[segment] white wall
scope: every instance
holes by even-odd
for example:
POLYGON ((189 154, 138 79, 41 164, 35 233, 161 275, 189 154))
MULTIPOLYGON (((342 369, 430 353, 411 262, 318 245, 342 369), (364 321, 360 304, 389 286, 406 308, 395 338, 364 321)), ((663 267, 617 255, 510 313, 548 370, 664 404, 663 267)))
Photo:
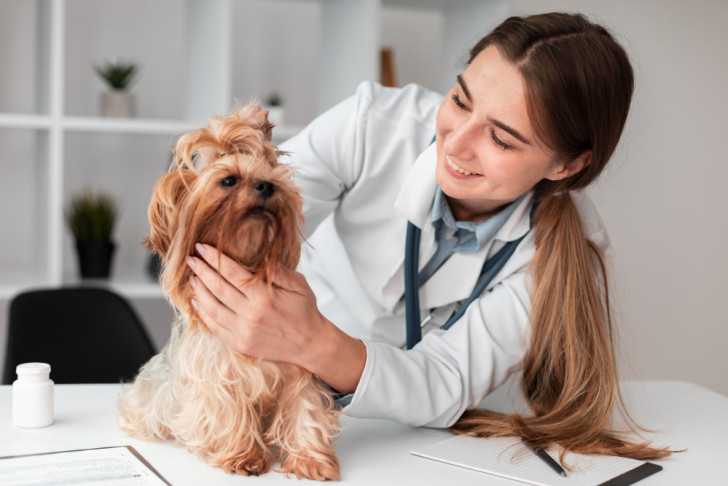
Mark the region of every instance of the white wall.
POLYGON ((439 80, 442 74, 443 54, 444 17, 440 10, 423 8, 418 9, 390 6, 382 9, 381 20, 380 45, 383 47, 392 48, 397 79, 399 85, 403 86, 410 83, 417 83, 436 91, 440 90, 439 80))
POLYGON ((716 1, 643 0, 581 1, 551 0, 532 1, 518 0, 512 2, 512 14, 527 14, 553 10, 578 11, 606 24, 627 48, 636 71, 636 88, 631 115, 620 147, 602 179, 591 192, 608 227, 616 254, 616 279, 619 327, 627 377, 689 380, 728 395, 728 265, 726 212, 728 208, 726 138, 728 59, 728 2, 716 1))
POLYGON ((321 3, 292 0, 246 0, 233 2, 233 12, 235 24, 244 28, 233 28, 233 96, 243 103, 255 96, 262 103, 275 90, 285 101, 287 123, 305 124, 318 109, 316 101, 320 74, 316 68, 320 63, 322 13, 323 9, 321 3), (275 25, 259 19, 275 19, 275 25))
POLYGON ((446 25, 445 29, 450 34, 443 39, 444 56, 449 59, 444 63, 447 69, 444 69, 440 79, 440 90, 444 93, 450 90, 455 84, 455 77, 464 70, 470 48, 488 32, 509 15, 510 7, 508 0, 489 0, 491 1, 472 2, 472 4, 461 2, 453 4, 452 8, 448 10, 445 20, 446 25))

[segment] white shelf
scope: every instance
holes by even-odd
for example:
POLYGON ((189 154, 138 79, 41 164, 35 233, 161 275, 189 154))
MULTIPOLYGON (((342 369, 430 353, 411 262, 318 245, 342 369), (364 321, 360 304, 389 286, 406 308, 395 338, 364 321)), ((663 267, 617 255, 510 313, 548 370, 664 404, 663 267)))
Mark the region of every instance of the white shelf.
MULTIPOLYGON (((181 134, 204 126, 206 122, 204 120, 198 123, 184 120, 124 118, 85 117, 65 117, 55 120, 47 115, 36 115, 5 113, 0 113, 0 128, 21 129, 49 129, 55 125, 65 132, 105 133, 118 134, 163 134, 181 134)), ((304 125, 281 125, 274 128, 274 137, 279 140, 284 140, 294 135, 303 129, 304 125)))
POLYGON ((16 114, 10 113, 0 113, 0 128, 29 129, 49 129, 53 122, 50 116, 44 115, 16 114))
POLYGON ((149 280, 151 279, 137 281, 120 278, 121 279, 112 278, 110 279, 97 279, 71 280, 62 282, 64 285, 73 286, 94 286, 108 288, 116 292, 131 298, 165 298, 161 286, 156 282, 149 280))
POLYGON ((0 283, 0 300, 8 300, 21 291, 28 289, 41 287, 47 285, 47 280, 36 275, 14 273, 3 275, 2 281, 0 283))
POLYGON ((201 127, 204 122, 196 123, 185 121, 154 119, 122 118, 84 117, 66 117, 61 120, 61 125, 64 131, 73 132, 104 133, 129 134, 181 134, 201 127))
MULTIPOLYGON (((87 117, 67 117, 62 119, 60 123, 64 132, 69 133, 95 133, 145 135, 179 135, 197 129, 206 125, 206 121, 195 123, 188 121, 153 119, 146 119, 87 117)), ((281 125, 274 128, 273 132, 274 142, 279 143, 291 137, 300 131, 305 127, 297 125, 281 125)))
MULTIPOLYGON (((154 282, 140 282, 109 280, 99 280, 89 279, 87 280, 76 280, 63 282, 62 285, 67 286, 96 286, 108 288, 124 296, 135 299, 149 299, 164 298, 164 294, 160 285, 154 282)), ((0 284, 0 300, 8 300, 23 291, 27 290, 51 287, 56 286, 47 282, 36 279, 29 279, 25 281, 19 280, 11 284, 0 284)))

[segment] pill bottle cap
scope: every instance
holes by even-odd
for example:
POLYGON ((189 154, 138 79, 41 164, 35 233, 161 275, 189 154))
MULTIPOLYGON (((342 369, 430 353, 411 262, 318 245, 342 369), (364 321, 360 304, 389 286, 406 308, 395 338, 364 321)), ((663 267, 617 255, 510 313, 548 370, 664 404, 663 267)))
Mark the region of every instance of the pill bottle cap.
POLYGON ((17 366, 16 371, 18 378, 24 381, 42 381, 48 379, 50 374, 51 368, 48 363, 32 362, 30 363, 24 363, 17 366))

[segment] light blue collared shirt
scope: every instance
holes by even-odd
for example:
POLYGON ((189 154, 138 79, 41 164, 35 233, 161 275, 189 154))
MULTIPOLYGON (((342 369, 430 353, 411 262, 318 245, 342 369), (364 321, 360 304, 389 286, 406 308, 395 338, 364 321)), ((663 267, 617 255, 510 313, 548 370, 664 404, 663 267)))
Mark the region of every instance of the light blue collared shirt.
POLYGON ((435 193, 431 221, 436 231, 437 250, 433 256, 420 273, 419 279, 420 285, 427 281, 435 272, 452 254, 457 252, 466 253, 472 253, 478 251, 485 243, 491 239, 517 207, 523 196, 517 200, 509 204, 494 215, 487 219, 479 222, 463 221, 456 221, 442 190, 438 187, 435 193))

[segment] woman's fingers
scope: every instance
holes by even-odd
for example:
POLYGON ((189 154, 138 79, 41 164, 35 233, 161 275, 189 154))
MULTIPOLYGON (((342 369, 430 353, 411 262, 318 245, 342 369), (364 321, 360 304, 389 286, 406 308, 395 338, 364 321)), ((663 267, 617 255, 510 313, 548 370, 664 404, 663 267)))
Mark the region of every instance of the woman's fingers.
POLYGON ((200 281, 194 276, 190 278, 190 283, 195 291, 195 296, 192 300, 192 305, 199 317, 212 333, 223 339, 230 339, 232 334, 228 327, 222 323, 219 312, 230 311, 213 297, 200 281), (213 311, 208 311, 208 309, 217 309, 213 311))
POLYGON ((261 284, 253 279, 253 274, 238 263, 210 245, 196 244, 199 257, 189 256, 187 262, 195 275, 189 281, 195 293, 195 309, 199 316, 213 333, 243 353, 250 343, 248 336, 249 326, 258 322, 261 314, 266 307, 268 286, 264 286, 264 291, 260 289, 261 284))
POLYGON ((195 293, 194 302, 191 303, 204 322, 212 321, 215 324, 224 326, 235 317, 235 313, 233 309, 221 302, 197 276, 190 277, 190 283, 195 293))
MULTIPOLYGON (((235 307, 237 301, 246 297, 239 290, 235 288, 203 260, 199 258, 191 256, 187 258, 187 264, 194 273, 197 278, 195 291, 198 296, 204 295, 209 298, 197 300, 203 305, 213 304, 219 304, 231 309, 235 307)), ((190 283, 196 282, 191 280, 190 283)))
MULTIPOLYGON (((254 275, 237 262, 213 247, 205 244, 197 243, 196 248, 198 253, 206 263, 227 281, 231 285, 243 293, 245 288, 254 275)), ((217 294, 213 288, 213 293, 217 294)))
POLYGON ((248 299, 213 269, 202 259, 191 257, 187 260, 195 274, 189 280, 195 295, 192 300, 192 304, 198 316, 212 333, 241 352, 245 353, 247 340, 243 339, 244 325, 241 318, 248 299), (202 275, 220 293, 227 295, 222 297, 212 291, 204 281, 202 275), (226 289, 222 293, 219 289, 226 289))
POLYGON ((209 313, 214 312, 214 308, 206 305, 213 305, 212 299, 216 300, 235 314, 240 314, 242 308, 246 305, 248 286, 252 278, 252 274, 235 261, 208 245, 197 244, 197 250, 201 258, 192 256, 188 257, 188 264, 205 288, 208 298, 205 305, 209 313))

